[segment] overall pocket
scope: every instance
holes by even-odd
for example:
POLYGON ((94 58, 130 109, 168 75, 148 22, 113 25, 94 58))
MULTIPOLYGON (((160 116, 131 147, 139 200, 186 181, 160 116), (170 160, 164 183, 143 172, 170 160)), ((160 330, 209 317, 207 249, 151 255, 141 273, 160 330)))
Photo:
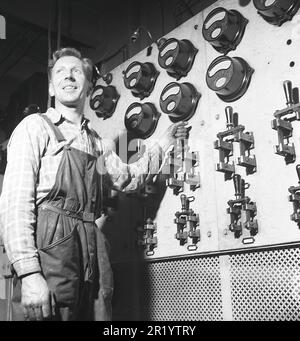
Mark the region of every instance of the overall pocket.
POLYGON ((58 307, 75 307, 77 303, 79 295, 80 277, 80 244, 77 229, 75 226, 71 232, 71 233, 53 243, 38 250, 40 258, 41 266, 44 275, 50 290, 54 293, 58 307))

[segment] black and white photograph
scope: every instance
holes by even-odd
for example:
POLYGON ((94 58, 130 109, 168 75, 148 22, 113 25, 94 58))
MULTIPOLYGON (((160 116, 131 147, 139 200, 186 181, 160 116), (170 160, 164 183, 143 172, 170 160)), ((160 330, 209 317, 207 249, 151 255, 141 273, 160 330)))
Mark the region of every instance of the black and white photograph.
POLYGON ((202 336, 201 323, 224 322, 227 326, 233 322, 292 322, 300 319, 300 0, 0 0, 0 322, 22 321, 32 326, 32 321, 100 321, 98 336, 123 336, 134 339, 139 336, 202 336))

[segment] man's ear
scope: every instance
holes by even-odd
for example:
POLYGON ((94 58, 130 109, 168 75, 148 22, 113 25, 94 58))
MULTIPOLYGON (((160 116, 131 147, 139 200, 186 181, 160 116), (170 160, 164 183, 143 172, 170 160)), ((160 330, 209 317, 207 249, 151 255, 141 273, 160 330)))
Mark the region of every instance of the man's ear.
POLYGON ((91 94, 93 89, 93 85, 92 82, 90 82, 87 90, 87 97, 91 94))
POLYGON ((50 96, 53 97, 54 95, 54 88, 52 83, 50 80, 48 90, 50 96))

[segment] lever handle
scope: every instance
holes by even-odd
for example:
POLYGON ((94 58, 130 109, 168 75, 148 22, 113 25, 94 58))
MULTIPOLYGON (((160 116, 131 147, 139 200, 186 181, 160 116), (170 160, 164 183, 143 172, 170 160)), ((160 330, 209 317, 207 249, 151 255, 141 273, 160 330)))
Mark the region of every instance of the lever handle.
POLYGON ((235 196, 237 197, 241 197, 241 192, 242 188, 241 187, 242 183, 241 180, 241 176, 239 174, 235 174, 233 177, 234 186, 235 190, 235 196))
POLYGON ((244 198, 245 196, 245 181, 246 180, 242 179, 240 181, 241 193, 240 191, 241 198, 244 198))
POLYGON ((233 108, 231 106, 227 106, 225 109, 226 118, 227 124, 227 128, 229 128, 233 127, 233 108))
POLYGON ((181 153, 181 159, 184 160, 185 158, 185 152, 188 147, 187 146, 187 141, 188 143, 187 139, 184 138, 186 137, 182 137, 180 138, 176 138, 176 145, 175 150, 179 153, 181 153))
POLYGON ((298 182, 300 183, 300 165, 299 163, 296 167, 297 174, 298 178, 298 182))
POLYGON ((185 194, 181 194, 180 198, 182 207, 182 211, 184 211, 188 210, 189 206, 189 202, 187 196, 185 194))
POLYGON ((284 90, 286 99, 286 104, 289 106, 293 105, 293 95, 292 82, 288 80, 285 80, 283 83, 284 90))

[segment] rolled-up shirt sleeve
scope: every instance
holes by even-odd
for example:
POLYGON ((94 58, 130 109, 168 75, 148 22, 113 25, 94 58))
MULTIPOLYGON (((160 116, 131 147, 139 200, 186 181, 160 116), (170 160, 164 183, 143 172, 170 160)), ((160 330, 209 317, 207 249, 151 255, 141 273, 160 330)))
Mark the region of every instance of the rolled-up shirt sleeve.
POLYGON ((38 174, 41 155, 45 147, 45 141, 41 136, 41 130, 40 119, 35 115, 31 115, 23 120, 16 128, 11 137, 7 147, 7 165, 4 177, 2 191, 0 199, 0 216, 2 228, 2 236, 8 257, 14 268, 18 276, 41 271, 37 250, 35 243, 36 217, 36 183, 38 179, 38 174))
POLYGON ((114 150, 114 144, 112 141, 102 140, 103 145, 102 148, 104 152, 103 155, 103 168, 107 173, 112 188, 126 192, 130 192, 135 191, 150 181, 153 177, 159 173, 165 154, 163 148, 157 143, 155 143, 151 146, 146 146, 144 154, 135 162, 128 164, 124 163, 114 150))

